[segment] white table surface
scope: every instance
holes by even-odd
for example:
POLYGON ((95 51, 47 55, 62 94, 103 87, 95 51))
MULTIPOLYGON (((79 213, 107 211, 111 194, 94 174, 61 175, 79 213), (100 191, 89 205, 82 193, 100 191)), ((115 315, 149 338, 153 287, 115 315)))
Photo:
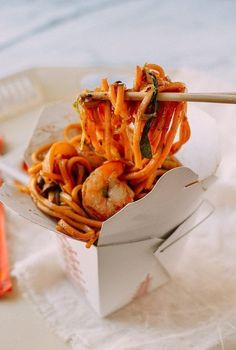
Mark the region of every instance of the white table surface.
MULTIPOLYGON (((194 1, 190 0, 176 1, 135 1, 95 0, 87 1, 39 0, 32 2, 25 0, 16 0, 6 1, 0 0, 0 77, 30 66, 91 65, 117 64, 133 66, 137 63, 141 64, 147 61, 158 63, 166 67, 198 69, 219 78, 236 83, 236 1, 204 0, 194 1)), ((29 303, 23 299, 14 282, 14 294, 0 301, 0 349, 5 350, 37 350, 42 349, 61 350, 70 348, 50 331, 29 303)), ((17 258, 11 251, 11 265, 17 258)))
POLYGON ((24 300, 17 289, 15 281, 13 284, 14 292, 8 297, 1 301, 0 310, 0 319, 1 325, 0 330, 1 350, 33 350, 31 349, 40 350, 44 349, 57 350, 66 350, 70 349, 70 346, 64 343, 61 339, 51 332, 49 328, 45 325, 40 317, 28 302, 24 300))

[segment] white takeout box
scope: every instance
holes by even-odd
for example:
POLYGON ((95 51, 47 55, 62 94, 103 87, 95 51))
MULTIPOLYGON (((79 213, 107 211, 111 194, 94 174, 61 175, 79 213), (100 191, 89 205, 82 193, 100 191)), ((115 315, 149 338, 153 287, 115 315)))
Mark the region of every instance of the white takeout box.
MULTIPOLYGON (((97 245, 93 245, 90 249, 86 249, 84 243, 57 232, 55 228, 55 221, 41 212, 27 195, 21 193, 11 185, 5 183, 0 192, 0 199, 9 207, 30 221, 57 233, 63 255, 63 265, 66 273, 83 291, 85 296, 99 316, 105 316, 135 299, 160 286, 169 279, 169 274, 173 273, 181 256, 188 234, 212 212, 212 206, 202 199, 204 192, 215 178, 214 174, 219 163, 219 155, 217 130, 214 119, 204 112, 190 105, 188 111, 192 134, 190 141, 178 152, 177 157, 185 166, 170 170, 161 177, 151 192, 141 199, 128 205, 116 214, 103 223, 101 232, 97 245)), ((40 145, 62 138, 62 129, 69 123, 79 119, 69 103, 55 103, 47 106, 42 113, 29 145, 25 153, 25 159, 30 164, 30 154, 40 145)))

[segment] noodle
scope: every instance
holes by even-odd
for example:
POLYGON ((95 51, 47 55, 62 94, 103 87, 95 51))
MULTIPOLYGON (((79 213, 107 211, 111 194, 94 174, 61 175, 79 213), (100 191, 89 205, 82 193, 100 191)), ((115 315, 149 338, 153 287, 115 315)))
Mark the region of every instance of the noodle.
POLYGON ((187 110, 186 102, 157 102, 158 92, 186 92, 186 86, 180 82, 172 82, 165 74, 163 68, 155 64, 145 64, 143 68, 137 65, 133 86, 129 91, 138 92, 144 92, 145 96, 142 101, 130 101, 125 99, 126 86, 120 81, 110 84, 106 79, 102 79, 100 88, 96 88, 95 92, 108 94, 108 101, 93 99, 93 94, 80 95, 74 105, 80 116, 80 122, 67 125, 64 131, 64 140, 50 144, 42 145, 32 153, 33 165, 28 171, 31 178, 29 189, 31 195, 36 204, 44 213, 57 219, 57 230, 74 238, 87 242, 87 247, 91 246, 97 239, 103 222, 99 218, 108 217, 114 214, 101 215, 97 201, 106 208, 113 205, 118 210, 131 201, 143 198, 153 187, 159 177, 169 170, 181 165, 173 155, 188 141, 191 132, 186 114, 187 110), (126 200, 119 205, 113 203, 108 181, 112 182, 113 190, 119 186, 126 194, 126 200), (91 208, 87 206, 86 194, 95 199, 90 201, 97 207, 91 208), (91 193, 86 193, 91 185, 93 189, 91 193))

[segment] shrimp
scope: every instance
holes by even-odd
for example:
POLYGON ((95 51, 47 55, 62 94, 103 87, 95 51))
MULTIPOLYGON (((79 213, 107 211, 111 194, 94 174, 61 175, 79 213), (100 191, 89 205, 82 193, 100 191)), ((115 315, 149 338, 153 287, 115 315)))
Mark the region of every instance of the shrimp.
POLYGON ((94 170, 88 177, 83 184, 82 189, 82 200, 84 208, 91 216, 102 221, 107 219, 113 215, 126 205, 134 200, 134 193, 131 189, 126 183, 118 178, 123 174, 125 165, 123 161, 117 160, 113 161, 109 161, 94 170))

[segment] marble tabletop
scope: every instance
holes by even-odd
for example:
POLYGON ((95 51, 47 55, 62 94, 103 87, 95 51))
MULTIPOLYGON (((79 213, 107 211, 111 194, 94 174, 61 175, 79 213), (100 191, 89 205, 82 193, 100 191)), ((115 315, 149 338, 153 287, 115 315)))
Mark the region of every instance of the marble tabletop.
POLYGON ((158 63, 167 68, 189 68, 204 71, 218 77, 236 82, 236 2, 232 0, 188 0, 176 1, 168 0, 164 1, 156 0, 91 0, 87 1, 67 0, 36 0, 32 2, 25 0, 0 0, 1 9, 0 14, 0 76, 29 66, 56 65, 97 65, 116 64, 130 65, 141 64, 148 61, 158 63))
MULTIPOLYGON (((236 84, 236 0, 187 0, 177 1, 167 0, 163 1, 157 0, 79 0, 0 0, 0 77, 33 66, 90 66, 119 65, 134 67, 137 63, 152 62, 158 63, 167 68, 184 68, 204 72, 219 79, 226 80, 236 84)), ((49 331, 38 317, 15 289, 14 294, 0 305, 0 321, 5 327, 0 326, 0 339, 4 350, 23 349, 40 349, 44 348, 61 350, 70 348, 49 331)), ((214 90, 219 90, 217 85, 214 90)))

